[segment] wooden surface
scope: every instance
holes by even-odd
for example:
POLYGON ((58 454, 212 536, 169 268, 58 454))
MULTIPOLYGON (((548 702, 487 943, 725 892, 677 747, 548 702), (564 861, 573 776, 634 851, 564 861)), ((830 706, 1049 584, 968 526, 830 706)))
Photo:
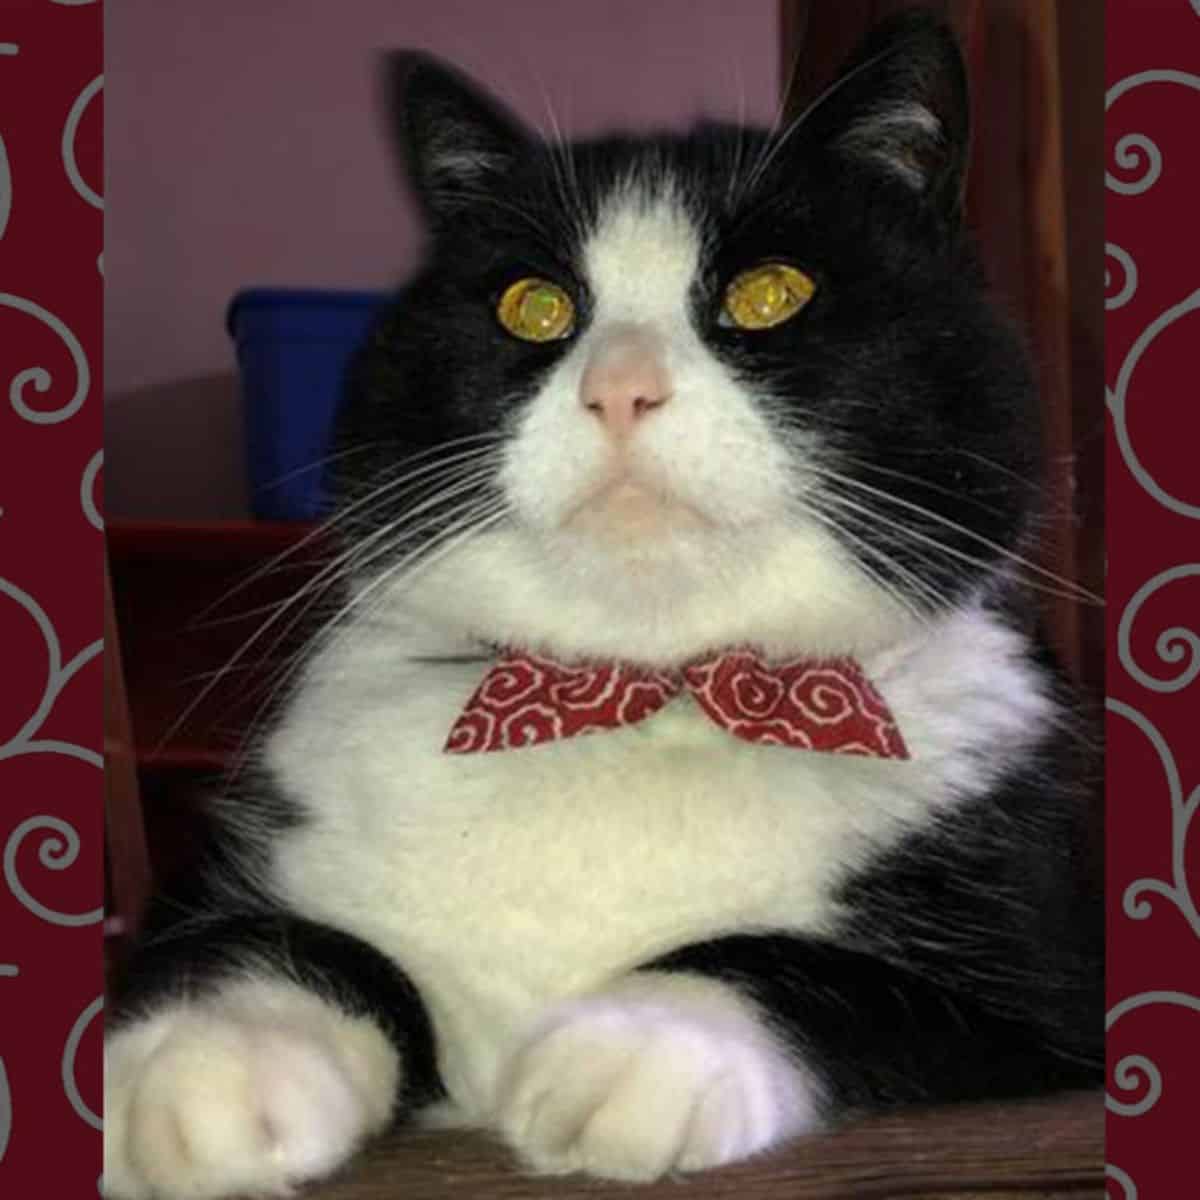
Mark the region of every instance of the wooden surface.
POLYGON ((777 1197, 789 1200, 873 1200, 878 1197, 922 1197, 934 1200, 1103 1200, 1103 1094, 1079 1093, 1047 1100, 935 1110, 864 1121, 833 1134, 800 1140, 772 1155, 751 1162, 638 1187, 574 1177, 535 1178, 519 1173, 506 1149, 479 1135, 401 1131, 381 1141, 343 1177, 304 1191, 304 1200, 440 1200, 451 1197, 494 1200, 597 1200, 604 1197, 632 1197, 638 1200, 764 1200, 777 1197))
POLYGON ((105 693, 104 720, 105 783, 105 818, 109 903, 107 916, 117 918, 119 928, 126 937, 135 935, 152 883, 151 865, 147 846, 121 655, 121 645, 114 612, 111 580, 106 557, 104 579, 105 596, 104 665, 105 693))

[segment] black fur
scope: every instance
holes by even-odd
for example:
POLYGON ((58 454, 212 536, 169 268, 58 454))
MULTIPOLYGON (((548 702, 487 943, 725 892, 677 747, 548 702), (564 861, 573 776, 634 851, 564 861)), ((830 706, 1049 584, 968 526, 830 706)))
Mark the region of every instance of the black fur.
MULTIPOLYGON (((1020 338, 990 307, 960 213, 968 141, 963 64, 943 25, 920 14, 894 21, 860 50, 840 87, 783 136, 708 124, 683 135, 602 139, 574 146, 571 167, 464 80, 421 54, 393 56, 386 74, 395 124, 431 234, 426 260, 383 317, 354 369, 335 444, 334 498, 346 521, 352 566, 374 572, 413 547, 403 537, 370 540, 422 496, 421 482, 404 483, 397 464, 460 439, 506 432, 571 341, 534 344, 511 338, 495 320, 496 297, 512 279, 532 273, 556 280, 577 302, 577 336, 588 329, 589 298, 580 267, 581 227, 628 174, 676 180, 709 247, 690 302, 693 326, 718 357, 768 390, 781 423, 819 433, 841 478, 821 485, 825 509, 852 535, 851 552, 917 609, 947 611, 981 591, 1020 624, 1033 609, 1019 582, 1005 579, 1037 521, 1038 408, 1020 338), (751 335, 718 322, 720 299, 731 277, 749 265, 785 257, 817 279, 817 296, 797 319, 751 335), (894 105, 920 106, 939 124, 905 121, 870 134, 870 120, 894 105)), ((1036 753, 991 790, 907 839, 846 882, 838 898, 841 917, 828 939, 745 931, 673 951, 645 967, 705 973, 742 987, 823 1078, 834 1115, 903 1103, 1013 1095, 1099 1083, 1102 1073, 1102 909, 1087 793, 1099 774, 1087 738, 1068 727, 1049 729, 1036 753)), ((271 834, 304 817, 270 778, 258 778, 244 799, 267 814, 254 838, 225 827, 200 882, 160 901, 118 1007, 118 1022, 185 984, 206 990, 248 954, 266 957, 348 1010, 372 1015, 406 1057, 406 1106, 440 1095, 429 1017, 401 967, 345 933, 298 919, 257 889, 255 864, 271 834)), ((436 536, 437 521, 424 522, 417 542, 436 536)))
POLYGON ((768 932, 727 937, 673 951, 646 968, 693 972, 717 978, 741 990, 758 1004, 772 1026, 816 1070, 827 1091, 827 1115, 837 1120, 854 1111, 887 1109, 898 1105, 994 1099, 1101 1086, 1104 1070, 1102 870, 1089 797, 1100 784, 1098 750, 1075 730, 1051 729, 1032 760, 983 797, 958 809, 932 827, 914 833, 845 883, 838 898, 843 916, 827 940, 768 932), (1062 769, 1064 739, 1074 771, 1062 769))
POLYGON ((745 934, 685 947, 648 965, 654 969, 703 974, 730 983, 756 1001, 770 1027, 799 1053, 824 1090, 824 1117, 839 1122, 856 1113, 887 1110, 898 1106, 1009 1098, 1095 1085, 1100 1077, 1094 1060, 1074 1061, 1043 1040, 1035 1027, 997 1012, 971 990, 959 992, 916 969, 822 940, 786 934, 745 934))
POLYGON ((418 992, 399 965, 357 937, 286 911, 262 884, 270 842, 304 823, 303 807, 286 796, 263 769, 253 765, 224 789, 214 822, 205 826, 189 869, 159 886, 144 916, 135 956, 116 967, 107 998, 106 1032, 113 1033, 168 1000, 204 997, 251 966, 258 976, 271 973, 309 988, 349 1015, 370 1017, 398 1050, 403 1064, 396 1115, 437 1100, 442 1094, 431 1024, 418 992), (255 831, 219 817, 240 807, 255 831))
MULTIPOLYGON (((855 556, 922 610, 952 607, 1024 546, 1039 497, 1039 413, 1020 338, 988 301, 970 240, 962 230, 958 205, 967 150, 967 93, 958 49, 942 25, 920 13, 886 24, 854 61, 858 68, 796 127, 780 136, 707 123, 684 135, 605 138, 573 145, 569 168, 558 151, 524 133, 515 118, 423 54, 393 55, 386 73, 398 133, 432 234, 424 264, 400 294, 357 363, 336 433, 335 499, 343 505, 391 476, 399 459, 468 436, 508 429, 574 338, 539 345, 511 338, 495 320, 495 302, 506 284, 529 273, 551 278, 572 294, 580 311, 575 338, 588 328, 589 298, 581 270, 581 230, 609 193, 631 175, 676 180, 710 247, 693 297, 692 322, 714 353, 772 395, 780 422, 820 434, 843 481, 828 481, 819 504, 852 536, 855 556), (788 258, 818 281, 818 293, 800 316, 773 329, 749 333, 717 323, 723 291, 733 276, 755 262, 788 258), (911 134, 912 145, 899 144, 894 130, 872 142, 843 144, 845 131, 879 113, 881 104, 924 105, 941 124, 940 137, 911 134), (919 163, 926 185, 918 192, 873 152, 872 145, 919 163)), ((393 491, 355 517, 356 528, 379 529, 413 500, 412 492, 393 491)), ((397 543, 389 554, 374 547, 370 568, 382 568, 412 544, 397 543)))
MULTIPOLYGON (((692 321, 708 345, 737 371, 768 386, 785 421, 821 434, 846 482, 829 483, 830 511, 854 536, 854 554, 919 608, 951 608, 982 585, 1015 623, 1032 625, 1029 593, 998 570, 1029 549, 1039 511, 1039 410, 1022 339, 991 305, 960 211, 970 135, 966 79, 954 38, 940 21, 918 11, 886 23, 861 46, 830 93, 784 138, 715 125, 648 139, 608 138, 573 146, 571 172, 495 103, 420 54, 395 56, 389 73, 399 135, 433 233, 426 261, 363 356, 338 433, 342 449, 375 441, 382 471, 400 446, 420 448, 509 424, 570 342, 530 346, 504 334, 492 313, 505 283, 528 272, 555 279, 575 297, 586 330, 589 298, 579 270, 580 230, 605 195, 632 171, 679 180, 711 248, 693 298, 692 321), (730 278, 749 264, 784 256, 818 280, 817 295, 798 320, 752 335, 717 324, 720 299, 730 278), (888 107, 918 104, 937 119, 938 133, 907 126, 867 141, 846 134, 888 107), (765 154, 769 165, 745 191, 727 185, 765 154), (921 174, 921 187, 888 166, 889 156, 921 174), (583 222, 572 222, 563 201, 582 206, 583 222)), ((823 1070, 835 1109, 1021 1094, 1101 1082, 1103 924, 1093 806, 1087 801, 1099 778, 1095 751, 1081 723, 1051 730, 1031 761, 981 798, 908 840, 846 884, 840 897, 844 918, 833 942, 771 934, 739 935, 681 949, 648 966, 708 973, 743 986, 823 1070)), ((1080 705, 1058 678, 1064 712, 1080 705)))
POLYGON ((404 972, 391 960, 366 942, 336 929, 283 912, 233 909, 223 916, 213 915, 172 923, 156 936, 146 936, 140 953, 135 987, 117 991, 106 1026, 114 1031, 162 1001, 204 996, 253 967, 258 978, 271 973, 312 991, 349 1016, 368 1016, 387 1036, 401 1056, 400 1088, 396 1100, 397 1115, 429 1103, 443 1096, 431 1024, 419 994, 404 972))

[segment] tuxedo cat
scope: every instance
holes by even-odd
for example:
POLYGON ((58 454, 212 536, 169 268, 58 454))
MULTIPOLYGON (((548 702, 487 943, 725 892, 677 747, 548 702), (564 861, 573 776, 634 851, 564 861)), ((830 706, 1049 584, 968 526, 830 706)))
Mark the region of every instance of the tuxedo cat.
POLYGON ((1019 337, 990 307, 961 222, 968 131, 963 66, 951 33, 931 17, 909 14, 878 29, 803 117, 777 132, 708 124, 682 134, 546 145, 454 71, 418 53, 391 59, 395 124, 430 233, 427 258, 379 323, 352 376, 330 469, 344 550, 313 586, 338 600, 277 718, 228 794, 204 869, 157 900, 112 1010, 106 1041, 105 1194, 125 1200, 274 1195, 340 1167, 373 1135, 408 1120, 493 1130, 527 1169, 639 1180, 729 1163, 870 1110, 1097 1085, 1102 1077, 1102 922, 1087 799, 1097 771, 1077 703, 1033 633, 1038 405, 1019 337))

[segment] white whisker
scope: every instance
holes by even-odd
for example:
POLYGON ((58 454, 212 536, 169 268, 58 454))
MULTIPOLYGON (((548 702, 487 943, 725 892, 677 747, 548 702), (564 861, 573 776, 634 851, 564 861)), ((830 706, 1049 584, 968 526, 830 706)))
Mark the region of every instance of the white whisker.
MULTIPOLYGON (((424 570, 440 561, 455 549, 508 516, 509 510, 505 501, 499 500, 473 510, 467 505, 465 515, 451 526, 383 571, 360 589, 327 620, 321 630, 314 634, 306 646, 273 682, 270 692, 260 706, 259 716, 252 721, 243 738, 243 749, 229 770, 231 779, 241 770, 256 741, 256 735, 275 698, 297 673, 344 630, 347 618, 361 606, 366 596, 408 570, 424 570)), ((372 555, 366 565, 383 557, 393 545, 372 555)))
POLYGON ((764 147, 756 166, 752 170, 741 193, 743 198, 751 193, 760 181, 779 152, 803 125, 807 118, 824 103, 863 72, 894 55, 904 48, 902 44, 879 52, 834 80, 807 105, 782 133, 770 139, 764 147))
POLYGON ((882 568, 900 575, 925 601, 929 608, 923 609, 881 574, 858 557, 854 564, 874 583, 921 624, 930 624, 933 614, 945 606, 945 602, 928 586, 881 549, 870 544, 824 510, 811 505, 804 505, 805 515, 828 527, 835 535, 855 549, 879 562, 882 568))
POLYGON ((482 440, 499 442, 501 435, 491 432, 452 440, 398 462, 395 466, 398 477, 389 479, 340 509, 271 559, 241 579, 197 614, 192 621, 199 622, 235 595, 278 569, 281 564, 304 548, 318 540, 343 522, 352 514, 403 484, 411 483, 450 464, 465 460, 474 454, 481 457, 494 452, 494 447, 489 445, 446 458, 430 464, 411 474, 405 473, 406 466, 445 448, 482 440))
POLYGON ((328 590, 341 567, 348 566, 370 546, 415 517, 466 491, 476 490, 491 478, 491 473, 477 464, 460 467, 467 477, 430 497, 389 524, 368 535, 321 568, 304 587, 278 605, 275 611, 238 649, 205 688, 201 689, 159 739, 155 749, 162 748, 210 693, 283 616, 303 601, 308 601, 290 624, 286 626, 271 644, 271 650, 291 631, 319 596, 328 590))
MULTIPOLYGON (((809 469, 833 482, 866 492, 888 504, 894 504, 917 513, 991 549, 1004 559, 1035 574, 1060 584, 1062 588, 1051 588, 1030 580, 1025 581, 1028 585, 1046 593, 1072 600, 1102 605, 1104 600, 1085 588, 1048 570, 1007 548, 951 520, 913 503, 901 499, 881 490, 851 479, 830 469, 810 465, 809 469)), ((992 566, 986 560, 949 546, 930 535, 878 511, 856 503, 845 495, 825 494, 826 501, 838 504, 903 533, 905 537, 929 546, 941 554, 985 568, 992 566)))

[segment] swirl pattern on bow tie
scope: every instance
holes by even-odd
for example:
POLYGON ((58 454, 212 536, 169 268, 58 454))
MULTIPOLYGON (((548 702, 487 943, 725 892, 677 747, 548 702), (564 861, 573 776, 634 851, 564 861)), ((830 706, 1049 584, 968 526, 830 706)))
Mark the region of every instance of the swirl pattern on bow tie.
POLYGON ((709 718, 736 737, 749 742, 881 757, 908 758, 908 752, 885 701, 852 660, 796 661, 773 667, 750 651, 733 651, 687 666, 680 672, 656 672, 624 664, 565 665, 537 655, 513 651, 504 654, 489 671, 452 727, 444 749, 449 753, 467 753, 519 748, 638 723, 657 712, 686 688, 709 718))

